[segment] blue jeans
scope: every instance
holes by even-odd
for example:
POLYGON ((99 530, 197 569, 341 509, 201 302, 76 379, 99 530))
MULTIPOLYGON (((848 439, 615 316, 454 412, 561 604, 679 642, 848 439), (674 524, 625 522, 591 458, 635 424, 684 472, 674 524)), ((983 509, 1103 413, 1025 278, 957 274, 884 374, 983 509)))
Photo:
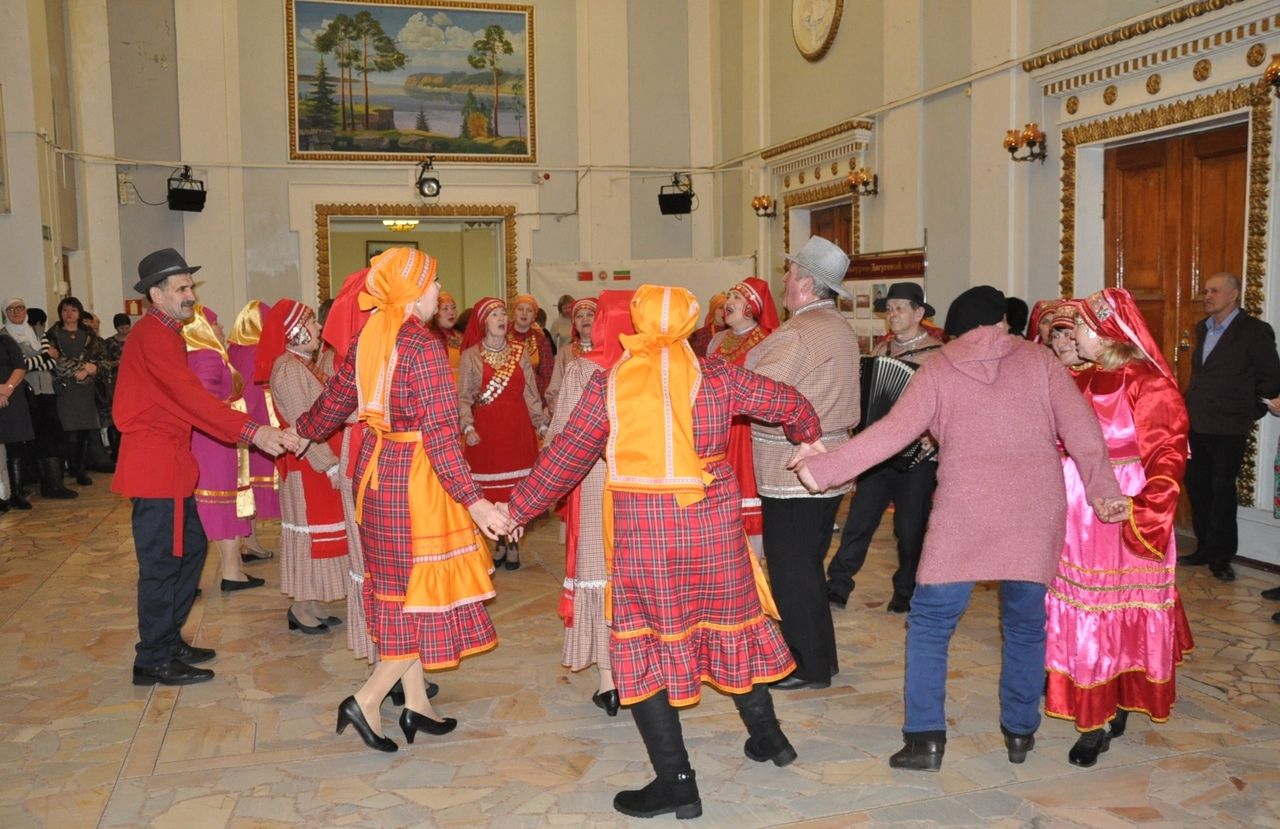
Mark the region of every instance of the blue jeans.
MULTIPOLYGON (((946 731, 945 704, 949 644, 957 623, 967 606, 974 582, 917 585, 908 616, 905 683, 905 735, 946 731)), ((1045 585, 1019 581, 1001 581, 1000 585, 1001 617, 1004 639, 999 690, 1001 724, 1007 731, 1020 735, 1033 734, 1040 724, 1040 699, 1044 681, 1046 632, 1045 585)))

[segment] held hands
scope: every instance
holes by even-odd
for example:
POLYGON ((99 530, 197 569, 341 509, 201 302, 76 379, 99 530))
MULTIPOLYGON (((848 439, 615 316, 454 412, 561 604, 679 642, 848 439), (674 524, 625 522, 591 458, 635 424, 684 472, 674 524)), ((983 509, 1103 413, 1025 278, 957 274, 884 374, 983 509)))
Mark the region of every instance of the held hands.
POLYGON ((283 430, 284 433, 293 437, 298 443, 297 447, 291 450, 297 458, 302 458, 312 444, 312 440, 301 437, 297 432, 295 427, 291 426, 283 430))
POLYGON ((469 506, 468 510, 473 520, 488 539, 495 540, 504 535, 511 535, 514 529, 508 516, 493 503, 486 499, 482 499, 469 506))
POLYGON ((478 433, 475 429, 471 429, 465 432, 464 437, 465 441, 468 446, 477 446, 480 442, 480 437, 478 433))
POLYGON ((513 542, 518 542, 523 535, 524 531, 524 527, 516 524, 510 515, 509 505, 505 502, 500 502, 495 505, 502 515, 508 520, 510 528, 506 534, 513 542))
POLYGON ((302 440, 293 430, 284 431, 264 425, 258 428, 253 438, 253 444, 259 449, 268 454, 275 456, 285 451, 300 452, 303 444, 302 440))
POLYGON ((826 452, 824 445, 819 440, 811 443, 802 444, 798 446, 788 463, 787 468, 793 470, 806 489, 814 494, 822 491, 805 463, 805 459, 826 452))
POLYGON ((1131 498, 1122 496, 1117 498, 1097 498, 1093 500, 1092 505, 1100 521, 1107 523, 1118 523, 1127 519, 1131 510, 1131 498))

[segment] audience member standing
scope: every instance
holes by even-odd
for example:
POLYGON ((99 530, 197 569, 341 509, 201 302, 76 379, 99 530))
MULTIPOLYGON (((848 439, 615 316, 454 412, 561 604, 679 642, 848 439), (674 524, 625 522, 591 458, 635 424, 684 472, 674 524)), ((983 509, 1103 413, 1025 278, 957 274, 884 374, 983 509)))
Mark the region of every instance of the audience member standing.
POLYGON ((116 313, 112 321, 116 334, 103 340, 106 353, 107 378, 105 380, 105 388, 107 400, 107 423, 109 448, 112 460, 118 460, 120 434, 115 425, 111 405, 114 395, 119 365, 127 338, 132 326, 132 318, 126 313, 116 313))
POLYGON ((31 505, 23 496, 21 490, 21 473, 13 474, 13 470, 18 469, 28 443, 34 439, 25 386, 26 364, 20 346, 0 328, 0 451, 4 454, 5 464, 9 471, 8 496, 0 501, 0 512, 8 511, 10 506, 23 510, 31 509, 31 505), (8 461, 11 456, 15 462, 8 461))
POLYGON ((573 340, 573 325, 571 313, 575 300, 573 296, 566 294, 561 296, 557 302, 558 317, 551 325, 550 332, 557 352, 573 340))
POLYGON ((106 357, 102 342, 82 323, 83 305, 74 297, 65 297, 58 305, 59 323, 46 331, 45 337, 50 353, 57 361, 55 375, 58 415, 63 431, 69 470, 79 486, 92 485, 92 480, 87 473, 91 433, 100 429, 95 387, 97 376, 106 357))
POLYGON ((1213 575, 1224 582, 1236 579, 1232 563, 1238 548, 1237 509, 1237 479, 1254 421, 1266 414, 1266 400, 1280 396, 1280 365, 1273 327, 1241 310, 1241 282, 1231 273, 1217 273, 1204 282, 1204 309, 1208 317, 1197 324, 1190 381, 1184 395, 1190 419, 1190 456, 1185 481, 1197 543, 1196 553, 1178 559, 1184 565, 1209 565, 1213 575))
MULTIPOLYGON (((797 663, 796 673, 775 685, 780 689, 825 688, 838 670, 835 638, 823 567, 841 497, 852 488, 847 484, 813 495, 785 468, 793 448, 781 428, 755 423, 752 428, 754 463, 762 506, 765 559, 781 619, 782 631, 797 663)), ((859 419, 859 362, 856 336, 835 305, 835 295, 849 296, 842 284, 850 258, 832 242, 812 236, 796 256, 786 256, 790 263, 784 281, 784 303, 793 316, 747 355, 746 367, 767 377, 795 386, 813 405, 821 419, 823 444, 830 449, 842 445, 859 419)))
POLYGON ((24 458, 22 452, 8 454, 6 463, 12 489, 22 499, 26 472, 25 459, 34 458, 40 479, 39 491, 42 497, 70 500, 79 494, 63 485, 65 466, 62 456, 63 446, 62 432, 58 418, 53 376, 55 362, 41 336, 28 321, 29 312, 22 298, 12 298, 6 302, 4 330, 20 348, 26 372, 24 379, 32 391, 30 416, 35 436, 24 458))

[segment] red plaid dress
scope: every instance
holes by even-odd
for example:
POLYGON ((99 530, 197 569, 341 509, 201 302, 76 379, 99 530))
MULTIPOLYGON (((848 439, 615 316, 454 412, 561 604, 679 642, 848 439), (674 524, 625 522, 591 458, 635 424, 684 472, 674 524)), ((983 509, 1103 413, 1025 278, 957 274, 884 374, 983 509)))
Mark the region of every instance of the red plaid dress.
MULTIPOLYGON (((427 669, 456 666, 462 657, 494 647, 498 637, 481 598, 437 612, 404 612, 402 603, 377 597, 404 595, 414 563, 407 485, 414 444, 386 441, 378 462, 378 489, 366 489, 360 535, 367 573, 363 586, 369 631, 381 659, 404 659, 417 656, 427 669)), ((444 345, 421 326, 411 321, 402 328, 396 340, 397 362, 391 384, 388 419, 394 432, 421 432, 425 453, 446 492, 467 507, 481 499, 481 490, 472 479, 459 447, 458 401, 444 345)), ((300 436, 320 439, 341 427, 357 405, 355 371, 357 348, 353 347, 317 402, 295 424, 300 436)), ((360 481, 374 449, 374 440, 364 426, 365 434, 353 478, 360 481)))
MULTIPOLYGON (((640 702, 665 688, 673 705, 689 705, 699 701, 702 681, 729 693, 745 693, 755 684, 773 681, 793 670, 793 659, 776 625, 763 614, 756 590, 742 522, 741 499, 733 470, 725 460, 715 460, 706 467, 715 477, 702 501, 681 510, 673 495, 614 492, 615 547, 609 579, 612 598, 611 663, 622 703, 640 702)), ((820 423, 810 403, 793 388, 721 361, 702 362, 702 383, 693 410, 694 443, 700 457, 713 457, 727 452, 732 417, 745 414, 771 423, 784 422, 789 439, 809 442, 821 436, 820 423)), ((605 404, 606 374, 593 376, 563 430, 542 453, 529 476, 516 487, 509 504, 513 518, 524 524, 578 484, 604 452, 610 427, 605 404)))

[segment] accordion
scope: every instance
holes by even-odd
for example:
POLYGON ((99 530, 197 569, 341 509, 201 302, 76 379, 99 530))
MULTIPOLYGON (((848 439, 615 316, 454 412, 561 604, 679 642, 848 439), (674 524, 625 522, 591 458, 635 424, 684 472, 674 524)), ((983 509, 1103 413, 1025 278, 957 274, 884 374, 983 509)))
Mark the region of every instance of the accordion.
MULTIPOLYGON (((854 434, 864 430, 885 416, 903 393, 918 367, 899 359, 886 356, 860 358, 861 421, 854 434)), ((922 462, 932 459, 938 453, 935 445, 926 445, 923 440, 917 440, 884 463, 899 471, 906 471, 922 462)))

